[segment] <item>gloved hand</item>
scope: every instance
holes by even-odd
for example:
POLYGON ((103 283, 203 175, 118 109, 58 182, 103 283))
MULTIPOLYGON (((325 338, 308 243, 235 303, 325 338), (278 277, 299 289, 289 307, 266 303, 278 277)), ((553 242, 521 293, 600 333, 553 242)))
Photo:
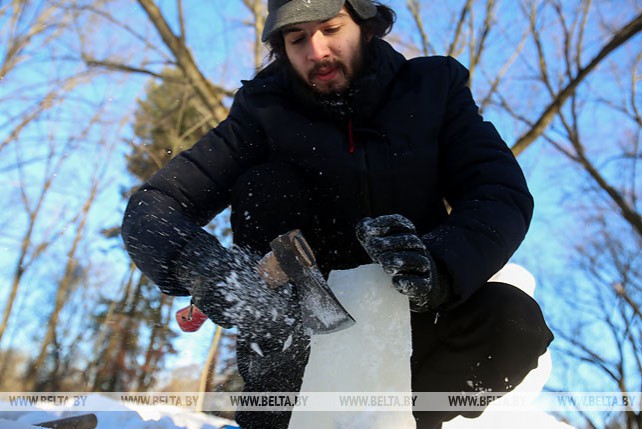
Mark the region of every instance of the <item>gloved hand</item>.
POLYGON ((416 312, 420 312, 437 309, 448 300, 450 295, 449 282, 441 281, 434 261, 410 220, 400 215, 385 215, 375 218, 364 218, 356 225, 356 234, 359 241, 373 261, 381 265, 384 271, 392 276, 392 284, 400 292, 408 296, 411 310, 416 312))
POLYGON ((225 328, 236 326, 248 348, 260 356, 272 353, 285 351, 294 343, 305 339, 306 335, 302 327, 300 309, 294 288, 289 284, 274 290, 269 288, 258 273, 257 266, 259 257, 238 248, 226 249, 212 236, 203 232, 190 241, 185 247, 172 268, 176 278, 190 293, 194 304, 215 323, 225 328))

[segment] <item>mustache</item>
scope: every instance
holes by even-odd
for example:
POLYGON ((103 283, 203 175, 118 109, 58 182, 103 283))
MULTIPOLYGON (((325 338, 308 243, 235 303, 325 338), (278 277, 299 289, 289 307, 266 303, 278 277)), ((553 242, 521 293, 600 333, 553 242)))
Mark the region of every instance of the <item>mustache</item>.
POLYGON ((309 78, 312 79, 318 74, 320 69, 327 68, 336 68, 341 69, 344 73, 346 70, 345 66, 342 61, 336 60, 325 60, 321 62, 315 64, 313 68, 309 71, 309 78))

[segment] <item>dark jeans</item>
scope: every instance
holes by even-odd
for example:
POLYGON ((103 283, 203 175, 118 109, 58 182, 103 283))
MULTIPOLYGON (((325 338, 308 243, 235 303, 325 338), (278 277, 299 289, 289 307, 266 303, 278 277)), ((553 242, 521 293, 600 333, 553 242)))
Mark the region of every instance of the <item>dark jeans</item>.
MULTIPOLYGON (((538 357, 545 352, 553 337, 545 322, 538 304, 529 296, 515 287, 501 283, 487 283, 461 305, 436 317, 435 313, 411 313, 413 350, 411 360, 412 388, 414 392, 466 392, 484 390, 499 392, 511 391, 537 365, 538 357)), ((232 190, 232 224, 235 244, 263 253, 269 252, 269 242, 278 235, 295 228, 301 229, 308 240, 324 231, 315 213, 319 207, 301 175, 285 164, 271 164, 253 168, 240 179, 232 190)), ((239 333, 240 338, 237 344, 237 361, 248 392, 290 392, 299 391, 309 352, 307 341, 299 341, 284 353, 274 356, 257 357, 245 343, 243 333, 239 333)), ((272 429, 287 428, 291 412, 238 412, 236 418, 243 429, 272 429)), ((456 417, 459 413, 446 411, 414 412, 418 429, 438 428, 442 422, 456 417)), ((481 413, 462 413, 471 418, 481 413)))

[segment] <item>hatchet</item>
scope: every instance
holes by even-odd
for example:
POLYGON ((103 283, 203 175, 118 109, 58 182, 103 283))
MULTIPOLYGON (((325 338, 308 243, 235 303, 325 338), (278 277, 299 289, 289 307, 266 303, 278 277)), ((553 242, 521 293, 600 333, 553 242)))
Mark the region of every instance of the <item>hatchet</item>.
POLYGON ((319 269, 313 252, 300 230, 296 229, 279 236, 270 243, 272 251, 265 255, 258 265, 258 269, 261 276, 272 289, 277 288, 289 282, 294 284, 299 300, 302 316, 302 324, 314 334, 326 334, 342 330, 352 326, 355 322, 353 318, 341 304, 331 290, 319 269))
MULTIPOLYGON (((345 329, 353 325, 355 321, 334 295, 317 266, 316 260, 313 252, 300 230, 296 229, 279 236, 270 243, 271 251, 258 262, 258 272, 270 288, 275 289, 291 282, 296 288, 298 298, 301 311, 303 325, 313 334, 327 334, 345 329)), ((186 332, 195 332, 208 319, 195 305, 191 305, 176 312, 176 319, 181 329, 186 332)))

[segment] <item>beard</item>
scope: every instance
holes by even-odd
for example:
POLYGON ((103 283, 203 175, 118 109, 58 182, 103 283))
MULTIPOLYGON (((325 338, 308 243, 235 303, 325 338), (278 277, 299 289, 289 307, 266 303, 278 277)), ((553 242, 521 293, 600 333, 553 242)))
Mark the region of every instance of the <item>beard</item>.
POLYGON ((358 86, 355 84, 362 75, 365 69, 364 65, 366 56, 367 44, 366 40, 362 39, 358 49, 348 65, 339 60, 327 60, 316 64, 308 74, 307 80, 300 76, 299 77, 305 84, 315 101, 321 106, 322 110, 331 116, 341 119, 345 119, 352 115, 353 109, 351 101, 353 97, 358 91, 358 86), (330 86, 326 88, 320 88, 315 85, 310 84, 318 72, 325 68, 337 68, 345 77, 345 82, 341 85, 330 86))
POLYGON ((321 107, 324 112, 333 117, 340 119, 346 119, 353 115, 354 109, 351 101, 357 90, 352 87, 347 87, 344 91, 338 92, 322 93, 316 92, 313 94, 314 98, 321 107))
POLYGON ((307 82, 313 92, 326 95, 337 94, 341 94, 347 92, 355 81, 362 74, 364 66, 364 59, 366 56, 367 43, 364 37, 362 38, 358 47, 348 64, 339 59, 327 60, 317 63, 308 73, 307 78, 307 82), (321 70, 329 68, 339 70, 345 78, 344 82, 335 83, 323 88, 312 83, 321 70))

